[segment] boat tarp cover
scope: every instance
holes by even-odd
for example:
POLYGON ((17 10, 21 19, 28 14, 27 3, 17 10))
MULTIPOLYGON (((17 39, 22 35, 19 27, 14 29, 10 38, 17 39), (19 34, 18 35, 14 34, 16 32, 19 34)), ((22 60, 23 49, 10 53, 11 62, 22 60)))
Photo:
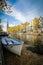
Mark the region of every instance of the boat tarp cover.
POLYGON ((15 38, 8 37, 6 36, 7 37, 2 37, 2 44, 7 45, 18 45, 23 43, 23 41, 15 39, 15 38))

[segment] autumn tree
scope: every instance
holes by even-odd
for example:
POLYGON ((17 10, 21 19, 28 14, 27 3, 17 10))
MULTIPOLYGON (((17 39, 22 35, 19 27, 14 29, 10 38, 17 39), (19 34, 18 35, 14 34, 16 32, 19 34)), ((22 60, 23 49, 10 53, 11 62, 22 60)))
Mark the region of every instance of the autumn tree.
POLYGON ((23 28, 25 31, 26 33, 26 29, 29 24, 30 23, 26 22, 22 24, 23 28))
POLYGON ((35 30, 39 30, 38 29, 40 25, 40 22, 38 18, 34 18, 33 22, 32 26, 33 24, 33 29, 35 30))

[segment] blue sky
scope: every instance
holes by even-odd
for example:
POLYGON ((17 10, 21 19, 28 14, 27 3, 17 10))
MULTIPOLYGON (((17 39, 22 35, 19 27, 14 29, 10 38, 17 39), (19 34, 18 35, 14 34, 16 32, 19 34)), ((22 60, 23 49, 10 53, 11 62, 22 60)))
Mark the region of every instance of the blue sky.
POLYGON ((7 3, 12 6, 11 9, 13 12, 12 13, 8 13, 1 11, 0 12, 0 18, 2 19, 2 23, 5 24, 8 19, 8 21, 10 26, 17 25, 18 25, 27 21, 30 22, 29 20, 33 19, 34 17, 38 17, 43 16, 43 0, 8 0, 8 2, 7 3))

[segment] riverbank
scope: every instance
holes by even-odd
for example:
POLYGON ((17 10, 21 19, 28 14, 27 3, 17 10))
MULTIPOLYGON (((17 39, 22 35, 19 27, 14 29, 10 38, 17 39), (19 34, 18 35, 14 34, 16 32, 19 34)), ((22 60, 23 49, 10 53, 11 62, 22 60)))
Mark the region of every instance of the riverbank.
POLYGON ((29 47, 29 45, 25 43, 24 44, 22 50, 21 56, 19 56, 10 52, 3 47, 4 54, 5 64, 6 65, 43 65, 43 55, 40 55, 36 53, 31 52, 33 51, 27 50, 27 47, 29 47))

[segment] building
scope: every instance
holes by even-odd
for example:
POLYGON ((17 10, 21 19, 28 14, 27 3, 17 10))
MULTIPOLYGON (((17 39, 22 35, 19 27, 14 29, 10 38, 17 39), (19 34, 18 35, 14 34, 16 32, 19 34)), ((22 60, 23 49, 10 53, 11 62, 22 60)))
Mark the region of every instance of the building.
POLYGON ((43 32, 43 17, 40 16, 39 21, 40 19, 40 22, 41 32, 43 32))

